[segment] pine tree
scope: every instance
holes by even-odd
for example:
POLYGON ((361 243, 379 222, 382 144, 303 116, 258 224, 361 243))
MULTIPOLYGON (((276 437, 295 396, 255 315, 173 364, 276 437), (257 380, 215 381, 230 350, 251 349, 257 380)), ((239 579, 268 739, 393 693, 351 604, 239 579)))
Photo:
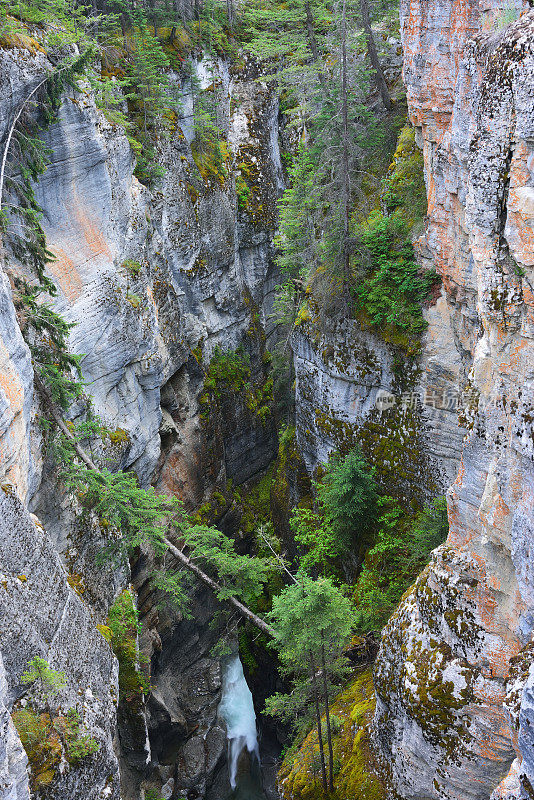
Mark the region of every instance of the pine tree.
POLYGON ((66 677, 64 673, 51 668, 46 660, 40 657, 36 656, 28 662, 28 669, 24 671, 21 677, 21 683, 28 685, 33 685, 37 701, 45 706, 51 725, 53 725, 53 714, 51 706, 51 700, 57 696, 66 685, 66 677))
POLYGON ((322 783, 325 794, 334 790, 334 767, 329 705, 331 693, 347 673, 347 666, 342 654, 351 636, 352 611, 350 602, 328 578, 313 579, 301 572, 292 583, 273 599, 273 605, 269 619, 275 631, 274 645, 278 651, 285 674, 292 677, 293 685, 291 694, 286 695, 278 694, 267 700, 266 709, 268 713, 293 722, 296 729, 308 721, 303 713, 311 701, 314 709, 321 768, 322 783), (326 742, 328 754, 328 773, 326 769, 325 743, 322 720, 321 703, 324 709, 326 725, 326 742))
POLYGON ((339 555, 346 554, 357 549, 363 551, 372 541, 378 515, 378 493, 376 483, 369 468, 357 450, 352 450, 345 458, 337 454, 331 455, 322 479, 316 486, 319 508, 327 526, 334 530, 339 555))

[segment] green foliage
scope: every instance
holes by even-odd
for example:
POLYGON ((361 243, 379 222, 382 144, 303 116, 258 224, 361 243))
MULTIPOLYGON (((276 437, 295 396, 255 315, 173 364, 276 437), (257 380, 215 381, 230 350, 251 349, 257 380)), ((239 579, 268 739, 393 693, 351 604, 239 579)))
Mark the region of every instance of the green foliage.
POLYGON ((312 719, 313 710, 311 701, 318 691, 325 702, 323 681, 318 688, 314 671, 322 664, 329 691, 347 675, 347 665, 342 653, 351 636, 352 614, 351 603, 329 578, 314 579, 300 572, 296 583, 292 583, 273 598, 272 610, 268 617, 275 630, 274 644, 279 654, 282 672, 291 677, 292 688, 289 694, 278 693, 267 699, 265 713, 290 723, 296 732, 303 731, 312 719))
POLYGON ((123 110, 125 95, 127 91, 128 79, 122 78, 116 75, 110 76, 94 72, 88 73, 88 80, 90 84, 97 108, 102 111, 110 124, 121 128, 128 133, 131 129, 131 124, 126 113, 123 110))
POLYGON ((62 409, 67 410, 75 399, 82 395, 83 385, 73 377, 73 372, 81 377, 80 357, 68 352, 68 336, 74 324, 68 323, 48 304, 39 299, 46 290, 39 286, 31 286, 24 280, 16 279, 15 307, 19 312, 19 318, 21 322, 21 330, 28 340, 35 368, 49 389, 54 400, 62 409))
POLYGON ((335 453, 331 455, 322 478, 316 485, 318 504, 327 532, 332 531, 336 555, 340 556, 349 551, 368 546, 373 537, 377 516, 378 493, 374 478, 365 461, 357 450, 353 450, 343 457, 335 453))
POLYGON ((27 756, 31 770, 30 778, 32 790, 38 792, 52 783, 57 772, 62 755, 61 741, 51 722, 49 714, 40 714, 29 708, 18 708, 12 713, 12 718, 27 756))
POLYGON ((234 351, 223 351, 218 345, 214 350, 210 361, 205 388, 212 392, 219 400, 223 393, 239 393, 250 379, 251 372, 249 355, 240 346, 234 351))
POLYGON ((380 503, 383 510, 375 545, 367 553, 363 568, 354 591, 355 617, 358 630, 362 633, 380 630, 400 601, 402 594, 406 591, 429 560, 430 552, 445 540, 448 533, 448 526, 445 497, 438 497, 411 520, 407 518, 405 512, 390 498, 383 498, 380 503))
MULTIPOLYGON (((181 501, 176 498, 157 495, 152 487, 145 489, 138 487, 135 473, 112 473, 105 469, 98 471, 89 469, 69 457, 69 446, 66 445, 60 456, 62 464, 60 475, 65 486, 78 500, 84 509, 98 518, 101 528, 109 533, 108 555, 115 558, 124 558, 142 545, 150 547, 157 559, 163 558, 167 550, 166 535, 173 530, 185 542, 191 560, 201 565, 217 580, 220 586, 217 596, 222 601, 237 593, 248 605, 260 594, 272 571, 273 565, 269 560, 236 553, 233 541, 217 529, 195 523, 184 513, 181 501)), ((180 585, 180 574, 157 568, 154 573, 157 588, 169 593, 170 600, 183 609, 187 598, 180 585)))
MULTIPOLYGON (((333 730, 333 747, 336 770, 335 792, 332 796, 334 800, 384 800, 389 795, 381 780, 382 774, 372 755, 373 750, 370 740, 370 733, 375 706, 375 697, 371 669, 359 673, 333 702, 330 717, 333 730)), ((317 732, 308 728, 299 742, 285 754, 278 776, 279 781, 287 795, 298 800, 320 800, 324 797, 319 774, 317 732)))
POLYGON ((154 787, 147 787, 144 792, 145 800, 163 800, 161 795, 161 791, 154 787))
POLYGON ((127 259, 121 263, 121 267, 126 270, 128 275, 133 278, 137 278, 141 272, 142 268, 141 264, 137 261, 131 259, 127 259))
POLYGON ((180 531, 187 542, 191 558, 216 577, 221 588, 217 593, 217 598, 223 601, 233 594, 239 596, 246 605, 252 605, 259 596, 276 567, 270 559, 249 555, 238 555, 235 551, 234 542, 218 530, 202 525, 188 525, 180 531))
POLYGON ((87 29, 90 23, 87 7, 73 0, 16 0, 12 3, 5 0, 0 0, 0 36, 11 35, 27 31, 27 25, 41 27, 39 39, 48 47, 61 48, 74 44, 83 45, 88 41, 87 29))
POLYGON ((32 788, 38 792, 53 782, 62 759, 62 753, 70 765, 75 766, 84 759, 96 753, 100 748, 100 743, 84 728, 82 718, 76 709, 69 709, 66 715, 52 712, 50 701, 59 694, 66 684, 66 677, 64 673, 52 669, 46 660, 39 657, 35 657, 28 662, 28 667, 21 677, 21 683, 32 687, 31 707, 15 709, 12 716, 31 767, 31 778, 32 788), (39 713, 44 705, 47 713, 39 713))
POLYGON ((315 190, 315 178, 316 168, 309 149, 302 144, 293 165, 289 171, 290 187, 285 190, 279 201, 279 232, 275 242, 279 249, 278 264, 282 273, 295 278, 305 279, 311 269, 318 267, 318 245, 315 232, 315 223, 318 205, 320 200, 315 190))
POLYGON ((239 209, 246 209, 252 195, 252 190, 240 171, 236 175, 236 195, 239 209))
POLYGON ((317 571, 324 575, 331 571, 333 562, 345 549, 341 541, 336 538, 336 529, 326 523, 321 515, 308 508, 297 508, 293 509, 290 520, 290 526, 293 537, 301 552, 299 560, 300 568, 309 574, 317 571))
POLYGON ((21 674, 21 683, 28 685, 33 684, 38 701, 45 702, 55 697, 59 694, 66 684, 66 678, 65 673, 51 669, 46 660, 36 656, 28 662, 28 669, 21 674))
POLYGON ((385 339, 408 349, 427 327, 422 311, 422 305, 429 297, 432 287, 438 281, 435 271, 421 272, 415 260, 406 225, 398 216, 387 217, 377 214, 370 218, 368 226, 362 233, 362 241, 369 253, 371 261, 370 272, 355 288, 356 309, 385 339))
POLYGON ((100 747, 99 742, 88 734, 82 726, 82 720, 79 712, 75 709, 70 709, 67 713, 66 717, 57 719, 54 724, 55 728, 60 732, 61 737, 65 744, 67 759, 70 764, 77 764, 85 758, 94 754, 99 751, 100 747))
POLYGON ((241 345, 234 351, 223 351, 218 345, 212 354, 204 386, 206 390, 219 401, 226 395, 234 395, 241 394, 248 410, 260 419, 263 425, 271 414, 273 399, 273 378, 268 378, 258 386, 254 386, 251 380, 250 358, 241 345))
POLYGON ((123 472, 111 473, 107 469, 93 470, 68 458, 69 445, 66 444, 60 476, 65 488, 77 498, 84 510, 89 511, 99 520, 102 527, 109 531, 113 538, 109 546, 109 554, 124 555, 131 552, 141 545, 150 545, 156 555, 163 555, 166 549, 164 539, 171 514, 180 512, 181 505, 178 499, 157 495, 152 487, 143 490, 138 486, 137 477, 134 472, 123 472))
POLYGON ((120 697, 129 702, 140 702, 150 688, 149 677, 142 668, 146 663, 141 657, 138 647, 137 638, 140 628, 137 610, 132 590, 124 590, 117 598, 109 611, 107 622, 107 626, 111 632, 110 643, 119 663, 119 689, 120 697))
POLYGON ((152 572, 151 581, 152 585, 163 593, 163 597, 159 604, 162 609, 168 606, 179 612, 182 617, 189 619, 192 617, 189 607, 189 597, 184 586, 185 578, 183 572, 179 572, 173 571, 163 565, 152 572))
POLYGON ((351 635, 352 614, 350 600, 344 596, 328 577, 315 579, 300 573, 295 584, 291 583, 274 599, 269 619, 276 631, 275 645, 284 664, 299 670, 307 669, 307 654, 311 651, 319 651, 325 640, 333 650, 341 652, 351 635))

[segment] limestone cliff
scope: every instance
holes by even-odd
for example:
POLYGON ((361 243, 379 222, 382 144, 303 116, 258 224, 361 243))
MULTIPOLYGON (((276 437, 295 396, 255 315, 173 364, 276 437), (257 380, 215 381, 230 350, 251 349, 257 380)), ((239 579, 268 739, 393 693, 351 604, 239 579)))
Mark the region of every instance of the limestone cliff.
POLYGON ((533 797, 530 670, 533 599, 532 528, 534 473, 532 463, 533 352, 532 339, 533 220, 534 14, 525 4, 406 0, 400 6, 409 112, 423 148, 429 204, 426 231, 419 244, 423 257, 430 258, 441 275, 464 387, 470 390, 460 418, 467 429, 458 475, 449 493, 450 535, 385 628, 375 672, 377 699, 375 733, 380 752, 391 769, 394 786, 401 796, 412 799, 488 799, 533 797), (512 765, 510 775, 496 788, 512 765))
MULTIPOLYGON (((218 92, 221 127, 228 143, 226 163, 218 173, 194 157, 191 146, 193 133, 187 104, 168 141, 162 141, 157 156, 163 176, 158 188, 151 191, 134 177, 135 159, 124 132, 99 111, 89 86, 65 93, 56 122, 44 133, 52 161, 36 187, 48 246, 56 257, 47 270, 59 289, 53 305, 71 323, 70 349, 82 356, 83 377, 95 408, 116 435, 100 454, 112 468, 135 469, 143 486, 151 484, 182 498, 190 510, 211 502, 214 494, 232 503, 231 486, 241 484, 265 468, 276 454, 276 436, 267 394, 261 417, 240 398, 208 398, 202 389, 213 351, 242 347, 250 362, 250 389, 261 397, 266 376, 265 342, 274 276, 272 241, 275 202, 283 184, 278 145, 278 103, 271 90, 255 79, 254 69, 233 74, 224 59, 214 62, 199 57, 192 65, 200 91, 218 92), (238 204, 234 168, 238 162, 254 186, 254 202, 238 204), (206 424, 205 403, 211 404, 210 424, 206 424)), ((0 796, 18 799, 29 795, 24 756, 8 715, 22 692, 20 676, 29 658, 39 654, 68 675, 72 685, 60 703, 73 706, 74 683, 87 687, 92 697, 83 704, 85 723, 102 748, 82 769, 67 770, 47 788, 52 797, 116 797, 119 792, 118 761, 124 791, 134 798, 144 777, 172 791, 177 763, 183 780, 177 787, 203 797, 225 755, 225 734, 216 717, 221 685, 220 660, 209 653, 220 633, 209 625, 216 605, 202 593, 193 598, 194 625, 177 614, 160 614, 141 562, 134 574, 144 625, 143 649, 152 663, 152 694, 148 708, 133 716, 120 705, 117 737, 117 679, 114 655, 95 625, 103 622, 116 592, 129 578, 94 565, 99 539, 76 525, 71 503, 60 492, 37 423, 41 410, 28 349, 20 332, 9 279, 25 270, 9 253, 0 284, 0 478, 36 516, 32 519, 14 496, 2 493, 2 540, 0 721, 6 736, 0 749, 0 796), (163 765, 151 773, 153 760, 163 765)), ((12 48, 0 49, 0 118, 2 142, 16 109, 51 65, 42 51, 17 40, 12 48)), ((82 406, 72 408, 73 419, 82 412, 82 406)), ((192 80, 172 74, 175 82, 192 80)))

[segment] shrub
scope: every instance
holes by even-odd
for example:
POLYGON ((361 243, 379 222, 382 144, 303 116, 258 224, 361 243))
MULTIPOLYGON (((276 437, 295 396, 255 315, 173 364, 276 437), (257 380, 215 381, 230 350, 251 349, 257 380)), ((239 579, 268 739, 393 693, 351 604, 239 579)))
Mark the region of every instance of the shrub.
POLYGON ((339 555, 356 545, 360 547, 370 543, 372 538, 377 517, 377 508, 378 496, 376 484, 371 471, 359 451, 354 449, 344 457, 338 454, 331 455, 321 481, 316 486, 320 509, 326 525, 333 529, 338 546, 339 555))
POLYGON ((130 259, 126 259, 121 265, 127 272, 131 277, 136 278, 139 274, 142 268, 140 262, 130 259))
POLYGON ((82 725, 82 721, 79 713, 74 709, 70 709, 67 713, 66 717, 59 717, 55 720, 54 725, 55 729, 59 732, 65 745, 67 758, 70 764, 76 764, 86 757, 95 754, 100 748, 100 744, 85 731, 82 725))
POLYGON ((404 511, 390 498, 382 498, 381 504, 385 511, 380 518, 376 543, 368 552, 353 595, 356 606, 356 625, 360 633, 381 630, 403 595, 429 560, 431 551, 445 540, 448 532, 448 525, 445 498, 441 496, 435 499, 411 520, 407 518, 404 511))
POLYGON ((438 279, 434 271, 421 272, 415 260, 412 246, 409 240, 406 223, 398 216, 384 217, 380 214, 374 214, 362 236, 362 240, 369 253, 371 264, 370 274, 360 282, 355 291, 357 311, 373 328, 381 333, 386 339, 407 349, 414 338, 418 338, 427 326, 422 310, 423 303, 428 299, 432 287, 438 279))
POLYGON ((31 772, 31 788, 36 791, 50 784, 54 779, 57 768, 61 760, 62 749, 59 737, 53 727, 47 714, 40 714, 31 709, 19 708, 13 712, 12 718, 29 761, 31 772))
POLYGON ((234 351, 224 351, 217 346, 213 352, 208 370, 208 376, 205 385, 218 399, 224 392, 236 393, 241 391, 250 378, 251 372, 249 355, 240 346, 234 351))

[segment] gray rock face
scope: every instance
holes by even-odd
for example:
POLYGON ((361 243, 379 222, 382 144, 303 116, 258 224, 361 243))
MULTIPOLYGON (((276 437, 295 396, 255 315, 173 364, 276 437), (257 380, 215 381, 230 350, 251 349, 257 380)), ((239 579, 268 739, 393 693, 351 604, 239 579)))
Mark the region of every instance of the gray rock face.
MULTIPOLYGON (((165 171, 161 187, 152 194, 133 177, 133 158, 125 136, 96 111, 90 95, 64 99, 58 124, 50 128, 46 137, 53 151, 52 163, 38 184, 37 199, 43 209, 48 246, 57 256, 49 271, 59 288, 58 310, 75 325, 70 342, 73 351, 82 354, 83 373, 96 408, 112 428, 121 428, 129 434, 129 443, 120 467, 134 466, 143 484, 150 482, 160 451, 160 388, 190 359, 192 349, 202 344, 207 362, 216 344, 227 350, 237 347, 248 328, 255 306, 261 313, 265 298, 263 286, 272 269, 270 223, 256 220, 252 213, 238 213, 231 180, 208 190, 203 184, 180 129, 158 157, 165 171), (128 273, 128 258, 142 265, 136 278, 128 273)), ((237 83, 232 82, 232 96, 237 109, 227 121, 229 141, 238 160, 243 147, 267 154, 258 179, 273 204, 279 187, 279 157, 271 131, 277 112, 271 97, 261 85, 237 83), (249 121, 265 118, 266 128, 256 135, 249 121)), ((256 443, 252 441, 238 457, 250 458, 256 443)), ((223 63, 218 67, 223 82, 226 74, 223 63)))
POLYGON ((449 492, 450 535, 386 626, 376 666, 377 708, 375 722, 376 739, 399 795, 414 800, 481 800, 532 796, 530 715, 532 610, 532 521, 534 474, 532 463, 533 352, 532 347, 533 185, 532 152, 534 109, 534 14, 519 2, 505 9, 500 3, 407 2, 401 4, 405 73, 411 117, 423 145, 429 203, 427 230, 419 246, 442 276, 454 340, 468 390, 460 416, 467 431, 459 472, 449 492), (509 25, 513 13, 521 19, 509 25))
POLYGON ((26 755, 10 716, 9 708, 10 704, 8 686, 2 660, 0 655, 0 799, 5 800, 29 800, 30 797, 26 755))
MULTIPOLYGON (((39 656, 46 659, 52 668, 65 673, 68 683, 54 702, 65 712, 70 708, 76 708, 93 737, 100 743, 100 749, 95 756, 85 759, 77 766, 58 773, 49 789, 50 797, 119 798, 118 766, 113 747, 115 724, 115 699, 117 695, 117 675, 116 662, 107 643, 96 629, 90 609, 68 584, 68 576, 44 529, 36 519, 31 517, 13 493, 2 490, 0 494, 0 562, 2 575, 0 581, 0 637, 2 661, 2 690, 4 714, 23 693, 20 677, 30 659, 39 656)), ((13 797, 24 797, 26 783, 23 774, 26 763, 17 746, 12 727, 8 724, 7 757, 11 760, 13 797)))
MULTIPOLYGON (((272 419, 263 420, 245 407, 243 398, 207 407, 201 403, 205 373, 215 346, 227 351, 243 344, 251 359, 251 382, 258 389, 265 379, 263 325, 267 330, 275 276, 272 254, 275 200, 283 184, 277 132, 278 106, 272 92, 259 82, 232 77, 224 61, 209 65, 205 59, 194 64, 202 87, 214 84, 221 96, 219 126, 227 133, 230 153, 226 176, 204 181, 192 157, 186 116, 156 157, 165 170, 161 185, 151 192, 134 178, 134 161, 126 136, 97 110, 90 92, 67 93, 56 123, 44 133, 53 158, 36 189, 49 248, 57 255, 48 272, 59 289, 54 305, 73 324, 69 348, 82 356, 83 375, 96 411, 117 434, 117 445, 105 444, 101 454, 115 468, 134 468, 144 486, 156 479, 158 490, 174 492, 192 509, 211 497, 214 489, 247 480, 267 465, 277 449, 272 419), (238 209, 233 172, 237 163, 254 165, 254 202, 238 209)), ((94 568, 99 536, 78 530, 70 503, 59 492, 50 462, 42 463, 41 443, 33 419, 41 410, 33 392, 30 356, 19 332, 7 279, 2 282, 0 300, 0 474, 36 512, 47 530, 47 560, 34 566, 49 586, 41 586, 42 608, 51 630, 39 639, 39 608, 29 596, 21 599, 28 646, 1 648, 9 687, 15 686, 33 647, 43 654, 51 641, 66 648, 71 673, 97 697, 98 670, 114 669, 110 651, 95 631, 124 576, 94 568), (60 555, 84 582, 87 607, 93 614, 93 635, 79 617, 84 606, 64 582, 60 555), (65 637, 73 624, 82 628, 67 646, 65 637)), ((179 745, 165 763, 154 766, 169 793, 174 785, 202 794, 224 759, 224 733, 215 717, 220 691, 216 678, 219 660, 208 655, 219 633, 215 630, 198 642, 198 631, 175 616, 160 623, 156 616, 149 635, 164 647, 154 666, 155 689, 146 718, 141 712, 135 722, 120 720, 124 792, 138 796, 143 770, 162 740, 158 725, 179 745), (205 693, 196 686, 208 681, 205 693)), ((3 137, 12 113, 48 66, 44 54, 16 50, 0 53, 0 86, 5 89, 0 108, 0 132, 3 137)), ((59 785, 69 799, 97 797, 102 788, 100 769, 115 777, 107 794, 117 793, 116 762, 108 764, 117 709, 101 703, 90 718, 92 728, 107 741, 84 785, 68 773, 59 785)), ((11 576, 23 571, 13 546, 1 551, 0 569, 11 576)), ((202 630, 202 618, 207 602, 194 609, 202 630)), ((63 658, 53 650, 52 666, 61 668, 63 658)), ((15 611, 10 606, 6 624, 14 625, 15 611)), ((21 269, 12 259, 6 266, 13 273, 21 269)))
POLYGON ((296 427, 299 446, 309 471, 327 460, 331 451, 358 444, 371 464, 375 465, 386 490, 407 498, 416 493, 420 500, 443 492, 453 479, 458 467, 463 430, 458 424, 457 401, 461 367, 455 348, 446 303, 442 298, 425 312, 429 325, 425 335, 422 356, 419 363, 404 358, 377 335, 362 330, 356 321, 344 320, 328 327, 320 335, 310 326, 302 325, 292 337, 296 382, 296 427))

